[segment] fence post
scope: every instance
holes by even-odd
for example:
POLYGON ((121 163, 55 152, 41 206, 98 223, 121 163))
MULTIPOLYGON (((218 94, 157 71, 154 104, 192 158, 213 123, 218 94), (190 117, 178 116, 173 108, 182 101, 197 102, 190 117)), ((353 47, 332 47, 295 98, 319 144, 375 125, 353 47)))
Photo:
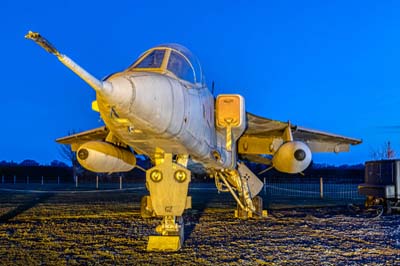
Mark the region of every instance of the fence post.
POLYGON ((263 181, 264 185, 263 189, 264 191, 264 195, 268 194, 267 193, 266 186, 266 177, 264 177, 263 181))
POLYGON ((2 184, 4 184, 4 174, 2 177, 2 184))
POLYGON ((78 185, 78 177, 76 174, 75 179, 75 186, 77 189, 78 185))
POLYGON ((60 182, 60 177, 58 175, 57 179, 57 183, 59 186, 60 182))
POLYGON ((29 176, 27 176, 27 184, 29 184, 29 176))
POLYGON ((42 175, 41 180, 41 185, 44 185, 44 177, 42 175))
POLYGON ((14 174, 14 186, 16 183, 16 176, 14 174))
POLYGON ((96 189, 98 189, 99 182, 98 184, 99 181, 98 176, 99 175, 96 175, 96 189))
POLYGON ((122 188, 122 176, 119 177, 119 184, 120 182, 119 187, 120 191, 122 188))
POLYGON ((320 197, 322 200, 324 196, 323 193, 323 177, 320 177, 320 197))

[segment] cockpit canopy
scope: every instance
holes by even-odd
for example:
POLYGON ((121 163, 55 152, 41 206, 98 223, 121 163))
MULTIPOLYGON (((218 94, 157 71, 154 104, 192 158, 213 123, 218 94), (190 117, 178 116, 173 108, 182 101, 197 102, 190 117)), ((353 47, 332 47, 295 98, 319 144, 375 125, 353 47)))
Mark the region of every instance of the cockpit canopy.
POLYGON ((201 67, 196 57, 186 48, 178 44, 165 44, 150 49, 141 55, 129 69, 131 71, 136 71, 155 72, 168 75, 193 84, 199 85, 204 84, 204 79, 201 67))

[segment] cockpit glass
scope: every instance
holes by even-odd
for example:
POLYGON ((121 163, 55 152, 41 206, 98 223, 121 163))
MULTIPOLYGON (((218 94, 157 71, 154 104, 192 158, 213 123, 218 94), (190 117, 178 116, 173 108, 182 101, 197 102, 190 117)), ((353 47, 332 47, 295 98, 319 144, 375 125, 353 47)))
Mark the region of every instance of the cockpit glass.
POLYGON ((186 80, 187 81, 193 83, 195 82, 194 72, 192 67, 188 61, 181 55, 175 51, 171 51, 167 67, 167 69, 173 73, 180 79, 186 80))
POLYGON ((205 81, 201 67, 198 60, 188 49, 181 45, 177 44, 164 44, 153 48, 142 55, 128 69, 135 71, 146 71, 169 75, 174 75, 175 77, 193 84, 204 86, 205 81))
POLYGON ((139 64, 134 67, 138 68, 160 68, 164 58, 165 50, 154 50, 146 56, 139 64))

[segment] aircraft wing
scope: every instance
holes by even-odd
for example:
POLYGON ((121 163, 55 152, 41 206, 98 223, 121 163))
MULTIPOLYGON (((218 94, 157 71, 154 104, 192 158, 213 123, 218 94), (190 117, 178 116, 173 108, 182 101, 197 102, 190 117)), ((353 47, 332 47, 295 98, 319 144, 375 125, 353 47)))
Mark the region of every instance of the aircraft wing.
POLYGON ((293 140, 302 141, 308 145, 312 152, 336 152, 334 153, 349 151, 350 145, 355 145, 361 143, 361 140, 315 130, 302 127, 291 124, 288 122, 283 122, 257 116, 247 112, 247 128, 243 135, 239 139, 238 149, 240 154, 273 154, 276 150, 284 141, 284 131, 290 124, 293 138, 293 140))
POLYGON ((56 143, 57 142, 61 144, 67 144, 71 145, 72 150, 74 151, 82 144, 89 141, 104 141, 108 135, 109 134, 109 130, 104 126, 98 128, 78 133, 64 137, 56 139, 56 143))

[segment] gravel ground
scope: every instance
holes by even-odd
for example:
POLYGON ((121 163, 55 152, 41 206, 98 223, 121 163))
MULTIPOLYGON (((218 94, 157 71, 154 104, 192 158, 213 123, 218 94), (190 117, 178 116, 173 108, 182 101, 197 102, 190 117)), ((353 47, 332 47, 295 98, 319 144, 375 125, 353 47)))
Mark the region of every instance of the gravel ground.
POLYGON ((330 206, 309 208, 288 206, 270 202, 268 218, 257 220, 240 220, 233 218, 234 202, 228 194, 218 194, 212 191, 192 191, 193 201, 193 208, 184 214, 186 240, 183 247, 179 252, 169 253, 149 253, 145 251, 148 236, 154 234, 154 229, 159 224, 159 219, 144 219, 140 218, 139 201, 145 191, 135 191, 90 193, 24 193, 2 192, 0 196, 0 256, 2 265, 177 265, 209 265, 217 263, 223 265, 400 265, 400 216, 377 216, 377 212, 360 211, 356 206, 350 207, 330 206))

